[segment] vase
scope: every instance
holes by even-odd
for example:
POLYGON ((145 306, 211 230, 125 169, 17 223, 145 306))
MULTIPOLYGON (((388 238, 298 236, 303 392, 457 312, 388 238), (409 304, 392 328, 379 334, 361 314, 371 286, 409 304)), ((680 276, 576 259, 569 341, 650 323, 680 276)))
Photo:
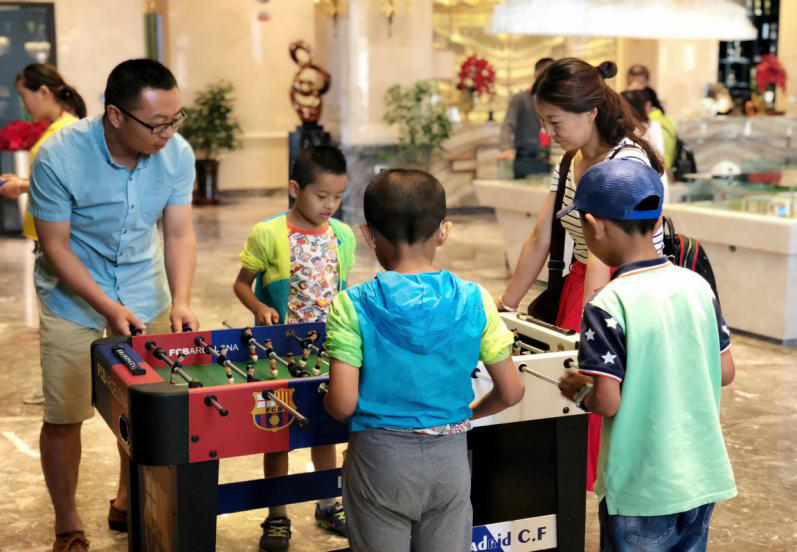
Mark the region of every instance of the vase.
POLYGON ((14 172, 19 178, 28 179, 30 176, 30 155, 28 150, 18 150, 13 152, 14 172))
POLYGON ((469 121, 470 115, 474 108, 474 99, 472 95, 466 93, 462 95, 462 100, 460 106, 460 110, 463 115, 462 120, 464 122, 469 121))
POLYGON ((195 161, 196 171, 196 187, 194 195, 194 205, 214 205, 219 203, 218 192, 218 173, 219 161, 210 159, 199 159, 195 161))

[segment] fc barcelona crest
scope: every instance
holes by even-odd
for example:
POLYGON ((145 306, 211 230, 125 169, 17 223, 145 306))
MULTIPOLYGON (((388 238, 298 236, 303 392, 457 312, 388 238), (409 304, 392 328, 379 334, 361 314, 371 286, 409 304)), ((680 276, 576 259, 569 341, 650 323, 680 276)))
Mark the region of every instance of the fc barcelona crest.
MULTIPOLYGON (((294 422, 294 418, 290 413, 286 411, 276 402, 263 397, 261 392, 253 392, 255 403, 252 413, 254 423, 259 429, 276 432, 285 428, 294 422)), ((272 392, 277 398, 294 408, 296 407, 293 400, 293 396, 295 389, 291 388, 272 389, 272 392)))

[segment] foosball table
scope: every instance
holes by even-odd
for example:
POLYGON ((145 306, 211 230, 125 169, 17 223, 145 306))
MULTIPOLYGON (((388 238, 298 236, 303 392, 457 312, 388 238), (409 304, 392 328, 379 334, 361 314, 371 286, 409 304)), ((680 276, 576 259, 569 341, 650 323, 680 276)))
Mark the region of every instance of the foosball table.
MULTIPOLYGON (((127 454, 130 468, 128 522, 130 551, 215 551, 217 515, 340 496, 340 468, 219 485, 219 459, 347 442, 348 428, 328 416, 322 405, 328 379, 328 360, 323 349, 325 330, 323 323, 104 338, 92 344, 93 402, 127 454)), ((583 550, 586 458, 586 417, 551 385, 575 359, 577 335, 514 315, 504 316, 508 326, 517 333, 513 360, 525 377, 526 395, 520 404, 499 414, 476 421, 469 437, 474 515, 473 550, 583 550)), ((477 398, 493 386, 485 369, 476 367, 471 377, 477 398)))

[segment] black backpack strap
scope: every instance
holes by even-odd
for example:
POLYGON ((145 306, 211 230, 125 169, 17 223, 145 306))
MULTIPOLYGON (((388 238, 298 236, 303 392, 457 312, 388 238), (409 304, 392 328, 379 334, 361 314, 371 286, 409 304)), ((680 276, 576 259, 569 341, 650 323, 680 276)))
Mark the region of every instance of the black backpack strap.
POLYGON ((565 266, 564 262, 565 230, 560 220, 556 218, 556 214, 562 208, 566 186, 567 178, 575 152, 566 152, 561 161, 559 167, 559 176, 552 218, 550 249, 550 256, 548 264, 549 274, 548 282, 550 286, 554 280, 561 280, 565 266))
POLYGON ((628 149, 637 149, 641 151, 647 155, 644 149, 635 143, 632 145, 624 145, 616 148, 610 155, 607 160, 612 160, 622 151, 628 149))

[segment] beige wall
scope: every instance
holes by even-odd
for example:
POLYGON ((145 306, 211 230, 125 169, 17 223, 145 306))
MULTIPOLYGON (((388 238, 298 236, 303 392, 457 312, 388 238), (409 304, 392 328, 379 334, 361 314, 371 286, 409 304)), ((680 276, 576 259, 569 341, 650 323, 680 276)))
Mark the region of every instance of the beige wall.
POLYGON ((145 54, 145 33, 141 2, 128 0, 54 0, 55 7, 57 58, 59 71, 68 83, 74 86, 85 100, 89 116, 101 114, 103 110, 102 97, 107 77, 114 66, 127 59, 141 57, 145 54))
POLYGON ((168 0, 169 45, 168 62, 184 92, 184 103, 191 104, 196 92, 210 83, 223 79, 233 82, 236 90, 236 114, 243 128, 242 149, 224 156, 221 163, 220 182, 221 189, 263 188, 279 188, 287 185, 288 171, 287 133, 300 122, 290 105, 289 89, 297 69, 289 55, 289 43, 300 38, 313 45, 315 40, 313 0, 280 0, 264 4, 250 0, 227 0, 223 2, 202 2, 195 0, 168 0), (266 21, 258 20, 258 12, 266 12, 271 18, 266 21))
POLYGON ((780 31, 778 47, 778 56, 787 73, 787 88, 785 93, 778 91, 778 109, 785 111, 790 115, 797 116, 797 0, 781 0, 780 7, 780 31))
POLYGON ((705 95, 706 85, 717 82, 719 46, 716 40, 684 40, 672 39, 654 40, 632 39, 618 39, 618 77, 616 85, 620 91, 625 88, 625 73, 630 66, 637 63, 645 64, 651 72, 652 87, 656 90, 669 115, 676 118, 695 117, 699 115, 699 102, 705 95))

